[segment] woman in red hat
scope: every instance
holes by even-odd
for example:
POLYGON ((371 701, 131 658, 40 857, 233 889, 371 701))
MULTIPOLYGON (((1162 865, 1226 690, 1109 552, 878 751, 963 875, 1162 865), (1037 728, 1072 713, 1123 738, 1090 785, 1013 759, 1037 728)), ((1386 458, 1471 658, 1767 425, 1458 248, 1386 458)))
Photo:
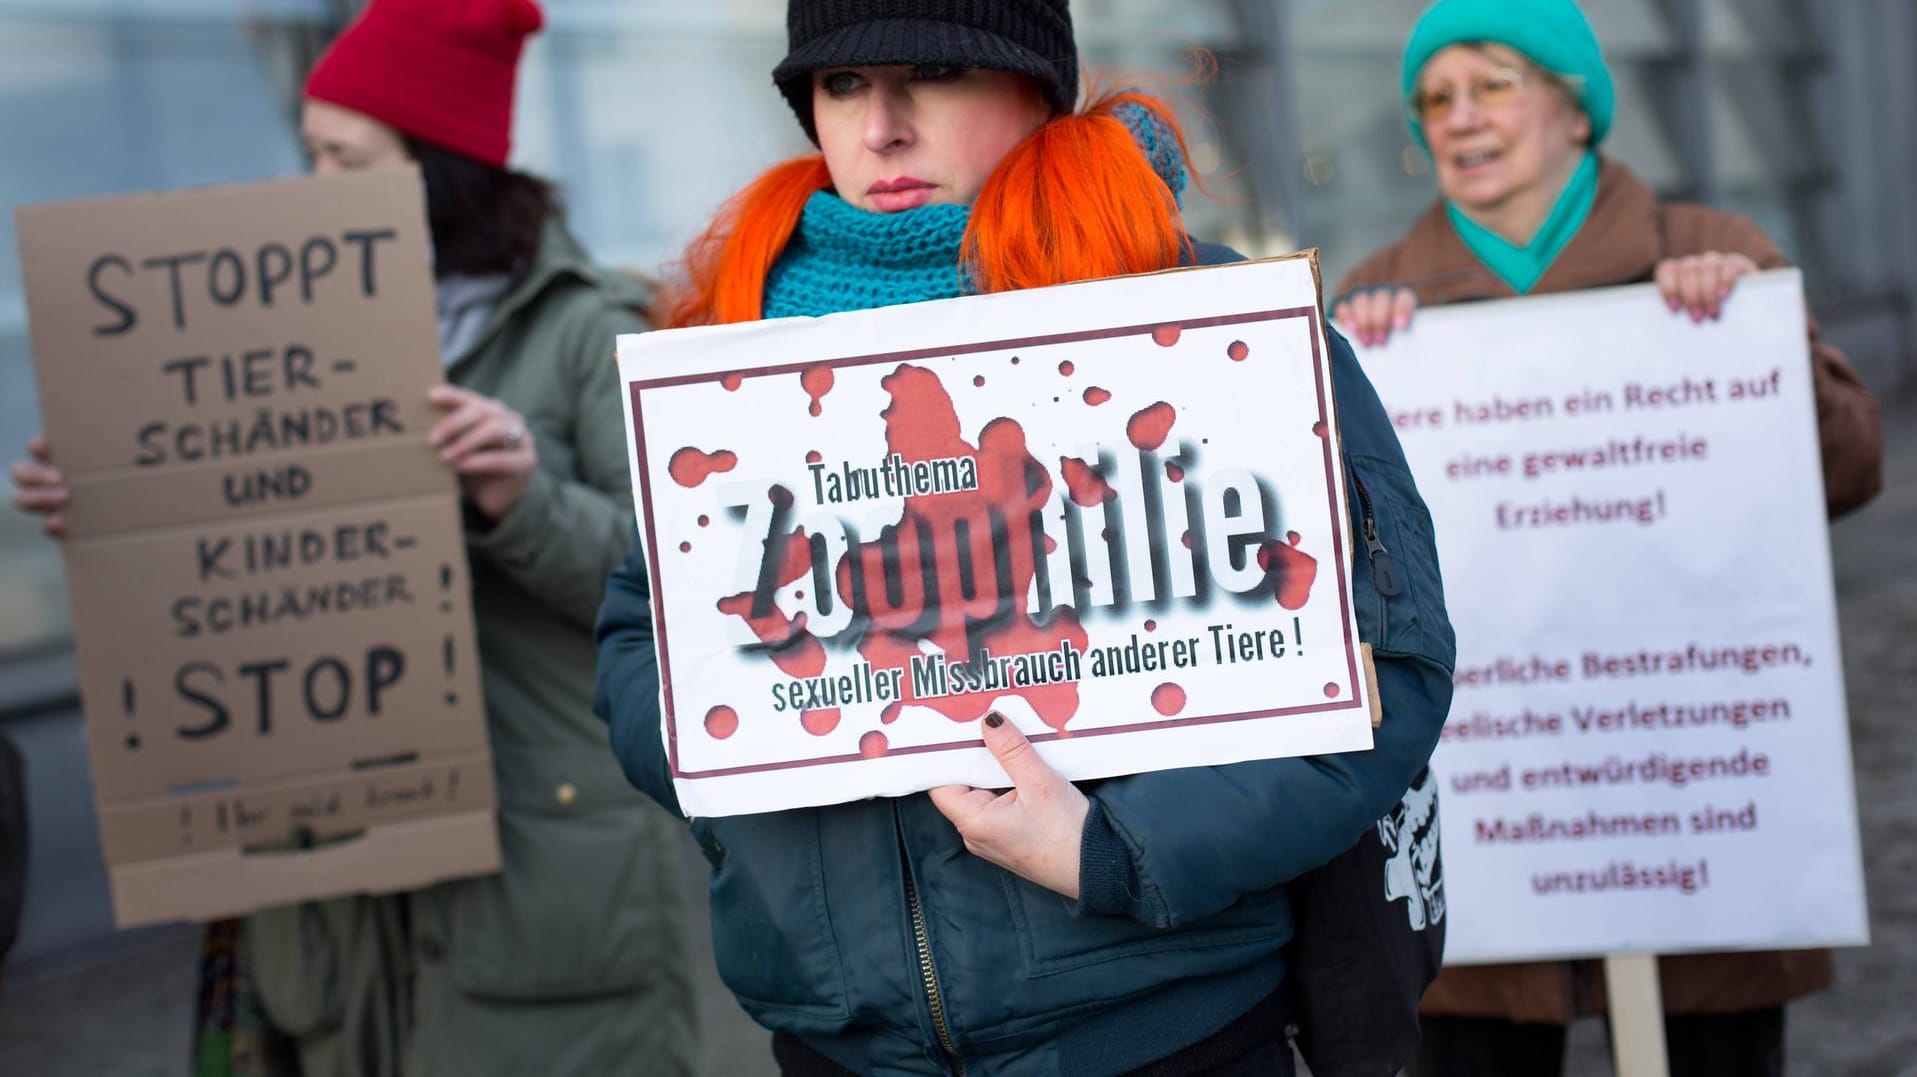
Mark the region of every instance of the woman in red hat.
MULTIPOLYGON (((268 1068, 269 1047, 287 1047, 304 1077, 379 1075, 674 1074, 691 1072, 694 1035, 672 822, 625 782, 589 709, 594 652, 589 632, 606 577, 628 551, 632 511, 612 341, 645 327, 636 313, 646 298, 632 282, 593 267, 563 225, 551 187, 507 168, 515 70, 524 41, 543 21, 532 0, 375 0, 319 60, 307 81, 301 126, 315 173, 416 163, 422 173, 434 254, 445 383, 431 393, 443 415, 429 436, 461 483, 490 740, 494 751, 503 873, 393 895, 339 899, 264 912, 212 931, 229 968, 237 949, 240 991, 209 991, 198 1059, 209 1073, 268 1068)), ((68 490, 38 443, 38 461, 14 466, 20 501, 58 534, 68 490)))

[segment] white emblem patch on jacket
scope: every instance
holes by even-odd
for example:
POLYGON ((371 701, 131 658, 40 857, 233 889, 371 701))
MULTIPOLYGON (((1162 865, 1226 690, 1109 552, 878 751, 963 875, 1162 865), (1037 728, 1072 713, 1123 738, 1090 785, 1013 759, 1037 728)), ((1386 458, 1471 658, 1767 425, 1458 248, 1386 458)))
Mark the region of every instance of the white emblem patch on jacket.
POLYGON ((1442 874, 1439 864, 1439 833, 1437 811, 1437 780, 1427 769, 1420 781, 1412 786, 1398 805, 1377 823, 1378 836, 1389 855, 1385 868, 1384 888, 1387 901, 1406 899, 1410 928, 1416 932, 1444 920, 1445 908, 1442 874))

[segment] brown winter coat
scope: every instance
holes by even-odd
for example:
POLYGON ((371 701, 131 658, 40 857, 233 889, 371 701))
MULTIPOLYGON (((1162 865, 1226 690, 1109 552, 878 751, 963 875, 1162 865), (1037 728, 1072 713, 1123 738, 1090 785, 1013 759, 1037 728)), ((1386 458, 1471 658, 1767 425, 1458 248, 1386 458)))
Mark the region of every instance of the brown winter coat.
MULTIPOLYGON (((1647 282, 1661 259, 1714 252, 1745 254, 1763 270, 1788 266, 1788 259, 1756 225, 1736 214, 1694 205, 1659 203, 1652 191, 1626 168, 1608 160, 1602 162, 1597 199, 1588 220, 1531 291, 1535 294, 1647 282)), ((1565 1024, 1580 1014, 1604 1009, 1599 963, 1586 960, 1448 968, 1429 989, 1422 1007, 1425 1013, 1565 1024)), ((1832 973, 1827 950, 1668 956, 1659 961, 1665 1010, 1674 1014, 1733 1012, 1775 1006, 1827 986, 1832 973)), ((1844 355, 1821 339, 1813 318, 1809 338, 1828 511, 1832 518, 1865 504, 1881 487, 1882 429, 1877 405, 1844 355)), ((1422 306, 1514 296, 1513 290, 1475 258, 1456 233, 1441 202, 1424 214, 1403 240, 1364 261, 1341 282, 1337 295, 1385 285, 1412 288, 1422 306)))

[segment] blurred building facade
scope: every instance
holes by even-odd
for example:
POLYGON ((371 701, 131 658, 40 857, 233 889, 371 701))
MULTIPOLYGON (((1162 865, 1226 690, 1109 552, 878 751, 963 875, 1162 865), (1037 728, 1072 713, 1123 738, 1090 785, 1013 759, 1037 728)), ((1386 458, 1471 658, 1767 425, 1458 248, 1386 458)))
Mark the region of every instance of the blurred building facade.
MULTIPOLYGON (((1906 0, 1584 0, 1619 79, 1619 120, 1607 148, 1667 195, 1711 202, 1752 215, 1805 269, 1818 315, 1882 394, 1917 382, 1917 210, 1908 196, 1917 173, 1917 7, 1906 0)), ((1074 13, 1088 65, 1117 79, 1143 73, 1176 82, 1193 74, 1195 48, 1217 57, 1217 77, 1182 93, 1206 193, 1189 200, 1194 232, 1258 254, 1318 246, 1328 286, 1361 257, 1396 237, 1435 195, 1428 163, 1410 141, 1396 87, 1399 49, 1424 0, 1075 0, 1074 13)), ((280 177, 304 168, 294 121, 305 68, 360 0, 0 0, 0 200, 17 204, 280 177)), ((603 262, 657 274, 727 194, 773 160, 808 148, 766 75, 783 51, 783 0, 545 0, 550 26, 529 51, 520 84, 515 163, 562 182, 575 229, 603 262)), ((30 967, 107 935, 109 922, 72 675, 71 644, 58 551, 25 516, 0 510, 0 724, 27 747, 36 848, 26 923, 15 960, 30 967)), ((12 214, 0 220, 0 458, 13 458, 39 426, 12 214)))

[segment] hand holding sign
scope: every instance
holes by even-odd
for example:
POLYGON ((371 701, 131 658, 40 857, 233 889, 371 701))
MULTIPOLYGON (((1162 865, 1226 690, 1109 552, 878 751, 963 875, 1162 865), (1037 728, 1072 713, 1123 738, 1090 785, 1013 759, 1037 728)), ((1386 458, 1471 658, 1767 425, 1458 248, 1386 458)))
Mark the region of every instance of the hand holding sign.
POLYGON ((10 477, 16 488, 13 500, 16 507, 22 511, 42 514, 45 532, 56 539, 64 534, 64 521, 60 511, 69 500, 70 490, 62 473, 51 465, 48 446, 44 435, 37 435, 28 442, 27 448, 31 459, 17 461, 10 467, 10 477))
POLYGON ((1661 260, 1654 268, 1654 278, 1661 295, 1672 312, 1687 311, 1693 322, 1720 318, 1723 303, 1739 278, 1759 271, 1753 259, 1738 253, 1707 252, 1702 254, 1661 260))
POLYGON ((1410 328, 1418 303, 1416 294, 1411 288, 1376 288, 1356 293, 1336 304, 1332 312, 1332 319, 1361 344, 1367 346, 1380 346, 1386 343, 1394 332, 1402 332, 1410 328))
POLYGON ((959 831, 969 852, 1075 901, 1079 892, 1079 861, 1082 833, 1090 801, 1070 782, 1058 775, 1041 757, 1016 726, 994 711, 983 720, 981 736, 1014 785, 1004 794, 962 785, 940 786, 929 791, 934 804, 959 831))
POLYGON ((536 451, 525 419, 502 402, 449 384, 429 389, 428 399, 447 414, 436 423, 428 437, 442 461, 453 467, 460 477, 462 490, 468 500, 489 520, 500 521, 514 508, 529 487, 538 462, 536 451))

